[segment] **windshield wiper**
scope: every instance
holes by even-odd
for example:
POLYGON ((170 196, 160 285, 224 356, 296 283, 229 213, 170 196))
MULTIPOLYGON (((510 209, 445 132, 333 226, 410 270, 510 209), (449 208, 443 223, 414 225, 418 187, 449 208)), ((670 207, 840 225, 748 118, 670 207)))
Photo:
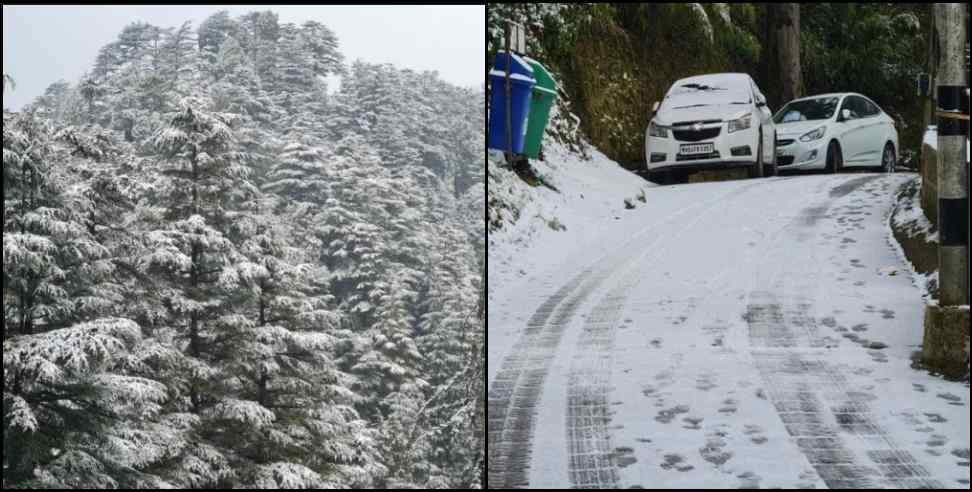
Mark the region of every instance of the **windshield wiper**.
POLYGON ((694 105, 684 106, 675 107, 672 109, 679 109, 697 107, 709 106, 712 104, 698 104, 694 105))

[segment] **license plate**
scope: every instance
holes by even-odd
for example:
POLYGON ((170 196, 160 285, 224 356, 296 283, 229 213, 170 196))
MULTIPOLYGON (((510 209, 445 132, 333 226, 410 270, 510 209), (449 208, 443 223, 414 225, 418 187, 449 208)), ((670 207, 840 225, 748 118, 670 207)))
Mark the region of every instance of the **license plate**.
POLYGON ((704 144, 695 144, 681 145, 680 150, 680 154, 684 155, 707 154, 714 152, 714 144, 710 143, 706 143, 704 144))

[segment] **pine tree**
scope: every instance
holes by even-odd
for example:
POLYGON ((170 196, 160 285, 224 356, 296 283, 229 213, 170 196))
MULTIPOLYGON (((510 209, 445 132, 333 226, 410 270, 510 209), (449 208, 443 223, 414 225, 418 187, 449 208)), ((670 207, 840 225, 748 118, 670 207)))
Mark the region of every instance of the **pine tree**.
POLYGON ((282 24, 273 12, 252 12, 234 19, 222 11, 193 29, 188 22, 173 30, 134 22, 99 52, 92 69, 76 85, 58 83, 32 105, 34 115, 4 113, 4 187, 5 486, 180 488, 481 487, 483 401, 473 382, 482 378, 483 335, 468 318, 476 297, 474 266, 485 250, 481 223, 483 188, 482 93, 448 86, 434 74, 359 62, 345 68, 334 33, 320 23, 282 24), (55 390, 29 371, 54 365, 67 375, 55 390), (342 74, 342 90, 329 98, 323 77, 342 74), (54 410, 72 417, 68 422, 48 410, 50 391, 65 392, 54 410), (49 423, 61 435, 36 438, 49 423), (64 366, 83 354, 89 366, 64 366), (77 417, 77 406, 93 411, 77 417))
MULTIPOLYGON (((139 212, 150 228, 145 235, 145 251, 136 266, 138 272, 155 280, 157 292, 166 314, 153 328, 159 338, 176 343, 183 355, 165 379, 174 395, 166 413, 190 413, 195 424, 186 431, 191 437, 211 423, 229 414, 248 421, 265 418, 261 412, 250 412, 247 407, 220 389, 225 377, 215 356, 223 350, 225 331, 232 315, 225 303, 234 288, 221 288, 220 280, 224 270, 238 256, 234 246, 224 233, 231 220, 233 203, 244 200, 253 189, 246 181, 247 172, 240 154, 232 151, 234 136, 227 117, 209 112, 204 101, 187 99, 171 118, 167 127, 157 133, 154 143, 163 158, 159 172, 161 187, 159 208, 147 207, 139 212)), ((182 486, 213 486, 236 476, 223 450, 208 444, 201 447, 183 449, 162 476, 182 486), (208 473, 199 473, 200 463, 206 463, 208 473)))
POLYGON ((95 213, 94 206, 99 190, 92 190, 71 161, 76 158, 86 159, 99 156, 77 155, 77 147, 68 139, 69 148, 62 147, 50 123, 26 113, 8 119, 4 126, 4 167, 7 177, 4 181, 4 305, 5 325, 17 324, 16 334, 27 335, 66 326, 84 314, 118 299, 115 291, 108 286, 113 269, 108 249, 99 242, 87 221, 95 213))
POLYGON ((20 335, 4 340, 4 481, 13 485, 46 488, 102 487, 106 488, 131 487, 137 483, 140 472, 115 459, 115 450, 126 446, 131 453, 126 459, 138 461, 138 441, 111 431, 112 425, 120 421, 139 419, 155 416, 166 396, 166 388, 154 380, 122 375, 122 361, 141 341, 140 329, 132 321, 121 319, 104 319, 34 335, 20 335))

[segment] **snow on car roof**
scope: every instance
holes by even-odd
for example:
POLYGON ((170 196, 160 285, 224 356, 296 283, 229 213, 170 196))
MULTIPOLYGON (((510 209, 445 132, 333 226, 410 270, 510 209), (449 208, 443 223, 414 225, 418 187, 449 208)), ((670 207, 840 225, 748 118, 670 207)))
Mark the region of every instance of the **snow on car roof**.
POLYGON ((747 90, 749 86, 749 75, 744 73, 720 73, 718 74, 709 74, 693 76, 676 81, 672 86, 675 87, 690 83, 700 83, 704 82, 708 85, 715 84, 730 89, 738 89, 747 90))

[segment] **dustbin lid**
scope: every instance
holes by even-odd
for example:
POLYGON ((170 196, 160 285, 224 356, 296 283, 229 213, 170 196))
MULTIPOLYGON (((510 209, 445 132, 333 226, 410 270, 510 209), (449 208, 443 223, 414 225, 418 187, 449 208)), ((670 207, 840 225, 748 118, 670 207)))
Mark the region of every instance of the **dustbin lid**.
POLYGON ((524 57, 525 61, 530 64, 533 70, 533 75, 537 82, 537 86, 540 87, 556 91, 557 87, 557 83, 547 69, 541 64, 539 62, 528 57, 524 57))
MULTIPOLYGON (((532 85, 536 83, 535 79, 529 77, 521 74, 515 73, 511 73, 510 78, 513 81, 525 83, 532 85)), ((489 72, 490 78, 505 78, 507 72, 493 69, 489 72)))
MULTIPOLYGON (((534 78, 534 72, 532 66, 521 57, 514 53, 512 56, 512 64, 510 68, 511 74, 520 74, 532 79, 534 78)), ((493 69, 505 73, 507 64, 508 57, 506 51, 499 51, 496 55, 493 69)))
POLYGON ((533 91, 548 94, 552 96, 556 97, 557 94, 555 90, 549 89, 542 87, 538 84, 533 87, 533 91))

